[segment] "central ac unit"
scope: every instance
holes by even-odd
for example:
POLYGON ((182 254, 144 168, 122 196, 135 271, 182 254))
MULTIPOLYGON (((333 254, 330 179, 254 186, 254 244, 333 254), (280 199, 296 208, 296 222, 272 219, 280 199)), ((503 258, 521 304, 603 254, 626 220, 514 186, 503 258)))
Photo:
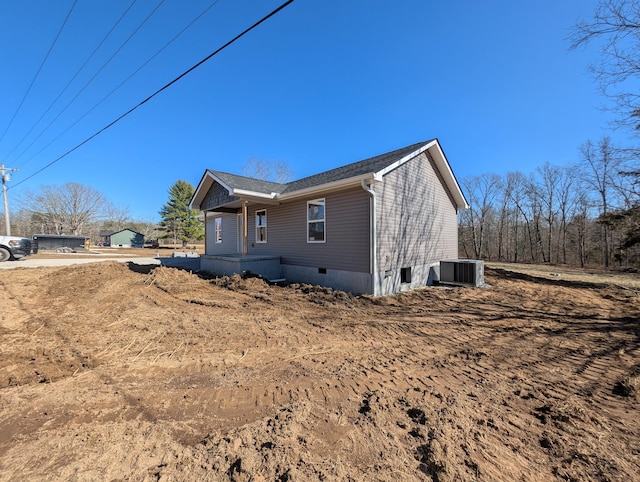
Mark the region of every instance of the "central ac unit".
POLYGON ((481 260, 466 260, 458 260, 440 261, 440 283, 447 284, 482 286, 484 283, 484 262, 481 260))

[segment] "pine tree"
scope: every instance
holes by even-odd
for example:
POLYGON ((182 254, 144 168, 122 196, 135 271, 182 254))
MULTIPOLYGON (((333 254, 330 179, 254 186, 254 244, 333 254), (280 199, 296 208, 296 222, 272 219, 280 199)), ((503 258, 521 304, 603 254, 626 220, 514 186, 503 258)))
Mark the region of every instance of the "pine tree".
POLYGON ((189 209, 189 203, 195 191, 193 185, 186 181, 178 180, 169 190, 169 199, 162 209, 159 213, 162 219, 160 225, 165 232, 167 238, 173 238, 174 245, 180 240, 184 248, 190 240, 201 240, 204 236, 204 229, 202 221, 198 218, 200 212, 189 209))

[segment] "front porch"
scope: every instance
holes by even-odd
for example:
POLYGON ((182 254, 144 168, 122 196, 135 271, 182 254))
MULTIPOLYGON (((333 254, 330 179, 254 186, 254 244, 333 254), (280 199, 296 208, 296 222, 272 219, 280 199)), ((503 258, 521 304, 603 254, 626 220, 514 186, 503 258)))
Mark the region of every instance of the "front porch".
POLYGON ((278 280, 283 278, 282 269, 280 262, 280 256, 231 254, 223 255, 209 255, 205 254, 200 257, 200 269, 218 276, 230 276, 234 274, 238 274, 242 275, 248 272, 259 275, 271 281, 278 280))

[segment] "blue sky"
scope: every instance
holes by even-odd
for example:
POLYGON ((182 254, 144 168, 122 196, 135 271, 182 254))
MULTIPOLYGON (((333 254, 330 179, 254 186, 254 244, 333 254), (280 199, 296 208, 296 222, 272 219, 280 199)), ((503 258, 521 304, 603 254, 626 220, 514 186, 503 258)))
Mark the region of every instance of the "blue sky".
POLYGON ((561 165, 577 161, 579 145, 607 134, 621 144, 625 134, 607 131, 610 115, 601 109, 605 102, 587 68, 600 57, 596 46, 569 52, 567 36, 578 18, 592 16, 597 0, 477 1, 430 2, 423 0, 298 0, 112 127, 34 177, 26 178, 98 131, 284 2, 267 0, 138 0, 71 84, 63 90, 130 4, 131 0, 79 0, 25 99, 25 94, 72 7, 74 0, 0 2, 0 137, 0 163, 21 169, 10 181, 10 209, 17 210, 26 190, 73 181, 93 187, 137 219, 156 220, 171 185, 180 178, 197 185, 206 168, 239 173, 249 158, 286 162, 297 179, 437 136, 458 179, 488 172, 502 174, 516 169, 527 173, 546 162, 561 165), (208 12, 104 101, 97 103, 150 59, 154 54, 212 3, 208 12), (159 4, 159 8, 114 57, 121 45, 159 4))

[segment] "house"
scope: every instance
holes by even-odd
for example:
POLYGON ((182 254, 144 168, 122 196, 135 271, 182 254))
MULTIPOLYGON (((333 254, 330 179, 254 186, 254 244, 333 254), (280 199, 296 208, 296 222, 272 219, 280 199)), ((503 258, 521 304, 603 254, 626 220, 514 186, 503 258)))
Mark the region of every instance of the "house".
POLYGON ((130 229, 126 228, 119 231, 112 232, 108 231, 101 231, 100 235, 104 240, 104 244, 108 246, 122 247, 143 248, 144 246, 144 235, 130 229))
POLYGON ((458 257, 457 211, 469 207, 437 138, 285 184, 269 182, 218 171, 206 170, 196 189, 190 205, 204 212, 205 226, 205 253, 201 258, 201 269, 220 275, 251 271, 272 280, 277 279, 321 285, 352 292, 385 295, 430 284, 438 278, 439 261, 458 257))

